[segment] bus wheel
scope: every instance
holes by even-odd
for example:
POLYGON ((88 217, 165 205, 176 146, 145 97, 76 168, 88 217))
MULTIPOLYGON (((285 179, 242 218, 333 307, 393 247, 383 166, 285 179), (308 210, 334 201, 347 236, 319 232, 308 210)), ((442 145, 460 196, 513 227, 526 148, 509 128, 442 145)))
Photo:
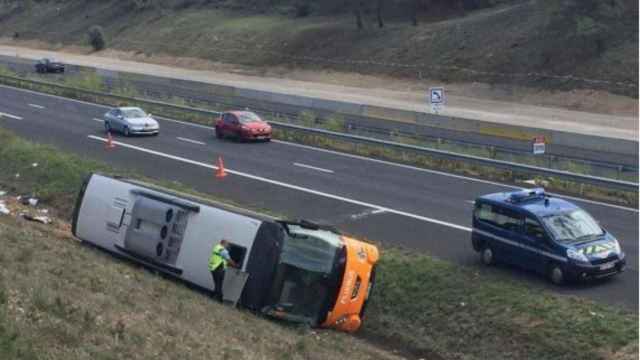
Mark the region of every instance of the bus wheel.
POLYGON ((495 264, 495 257, 494 253, 492 249, 489 245, 485 245, 481 252, 481 259, 482 263, 488 266, 495 264))

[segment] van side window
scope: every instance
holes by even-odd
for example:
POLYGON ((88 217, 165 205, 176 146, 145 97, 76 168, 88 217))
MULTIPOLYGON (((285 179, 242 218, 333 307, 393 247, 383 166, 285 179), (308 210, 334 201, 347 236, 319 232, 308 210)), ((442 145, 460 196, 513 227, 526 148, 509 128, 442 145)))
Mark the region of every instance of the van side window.
POLYGON ((515 232, 519 232, 523 221, 522 217, 516 213, 510 210, 487 204, 480 204, 476 209, 476 216, 478 220, 503 229, 515 232))
POLYGON ((543 239, 546 237, 544 229, 537 220, 535 220, 529 217, 526 217, 525 222, 525 231, 526 235, 532 238, 539 239, 543 239))

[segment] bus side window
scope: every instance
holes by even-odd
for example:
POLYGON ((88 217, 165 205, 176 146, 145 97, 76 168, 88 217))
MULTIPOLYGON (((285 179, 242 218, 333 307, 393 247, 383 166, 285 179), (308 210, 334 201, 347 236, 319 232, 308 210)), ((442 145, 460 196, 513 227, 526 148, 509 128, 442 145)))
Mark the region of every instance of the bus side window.
POLYGON ((247 250, 245 247, 237 245, 233 243, 229 243, 229 247, 228 249, 230 258, 240 266, 238 267, 242 267, 243 264, 245 259, 247 250))

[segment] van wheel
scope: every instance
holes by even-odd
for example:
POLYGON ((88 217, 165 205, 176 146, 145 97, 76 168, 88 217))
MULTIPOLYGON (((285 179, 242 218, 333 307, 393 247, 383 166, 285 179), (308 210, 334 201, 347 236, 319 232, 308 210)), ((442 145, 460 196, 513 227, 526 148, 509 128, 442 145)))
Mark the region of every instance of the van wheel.
POLYGON ((552 283, 556 285, 561 285, 565 283, 565 275, 564 271, 560 265, 556 264, 552 264, 549 270, 549 278, 552 283))
POLYGON ((482 250, 480 256, 481 254, 481 260, 484 265, 489 266, 495 264, 495 255, 491 247, 487 245, 482 250))
POLYGON ((125 137, 129 137, 130 135, 130 131, 128 127, 126 125, 123 130, 123 134, 125 137))

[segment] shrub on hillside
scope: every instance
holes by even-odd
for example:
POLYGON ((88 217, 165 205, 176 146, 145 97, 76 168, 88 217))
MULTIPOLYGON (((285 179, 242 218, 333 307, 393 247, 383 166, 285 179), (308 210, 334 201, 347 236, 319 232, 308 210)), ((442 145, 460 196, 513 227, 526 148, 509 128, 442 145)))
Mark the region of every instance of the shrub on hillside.
POLYGON ((106 47, 106 43, 103 29, 99 26, 95 25, 90 28, 88 33, 89 43, 95 51, 99 51, 104 49, 106 47))

